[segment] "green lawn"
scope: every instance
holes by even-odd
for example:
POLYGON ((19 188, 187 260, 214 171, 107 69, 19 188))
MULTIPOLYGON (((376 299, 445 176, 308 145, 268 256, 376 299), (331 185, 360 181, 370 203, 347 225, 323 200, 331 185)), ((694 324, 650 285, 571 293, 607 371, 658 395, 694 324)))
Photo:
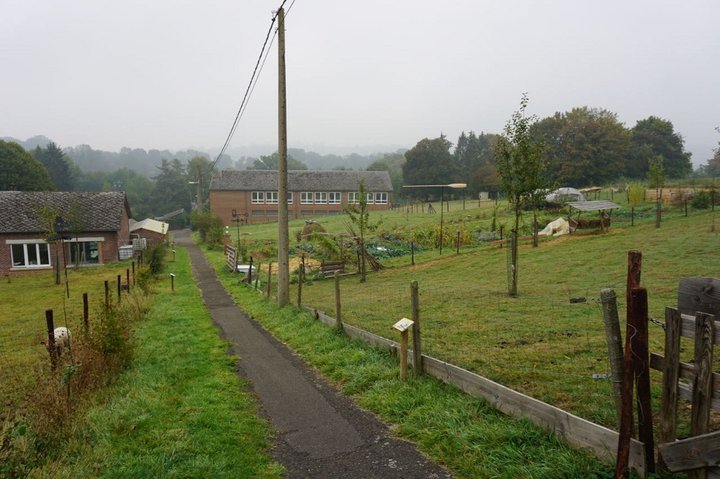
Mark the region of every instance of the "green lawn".
POLYGON ((238 282, 238 277, 227 272, 221 252, 206 251, 221 280, 238 304, 283 342, 287 344, 364 407, 381 417, 397 435, 417 443, 421 449, 434 460, 448 467, 454 477, 471 479, 516 477, 542 479, 553 478, 614 478, 612 465, 604 463, 587 453, 573 449, 553 435, 522 419, 508 417, 490 407, 486 401, 468 396, 459 390, 428 377, 399 381, 397 360, 388 353, 343 335, 315 320, 309 314, 294 307, 278 308, 275 302, 238 282))
POLYGON ((281 477, 283 468, 269 459, 271 428, 265 421, 257 417, 258 405, 247 384, 235 374, 235 358, 227 354, 228 344, 219 338, 192 278, 186 251, 178 249, 177 262, 171 262, 155 290, 148 313, 135 327, 134 361, 116 383, 96 396, 95 404, 72 425, 70 437, 58 439, 53 450, 47 452, 48 461, 31 473, 39 477, 125 477, 130 478, 179 477, 281 477), (176 274, 175 293, 171 292, 167 275, 170 271, 176 274))
MULTIPOLYGON (((424 349, 428 354, 471 370, 510 387, 612 428, 616 421, 609 379, 593 379, 593 374, 609 373, 599 294, 602 288, 614 288, 618 294, 621 321, 624 325, 624 301, 628 250, 637 249, 643 253, 642 283, 648 290, 651 317, 663 319, 665 306, 675 306, 679 278, 687 276, 718 276, 720 224, 711 232, 715 212, 690 210, 687 218, 680 206, 666 206, 661 228, 655 229, 653 205, 642 205, 632 226, 627 208, 614 213, 610 234, 581 234, 544 240, 538 248, 522 243, 519 262, 519 298, 507 297, 507 248, 488 244, 462 248, 459 255, 446 246, 443 256, 428 248, 416 256, 417 265, 411 267, 409 255, 383 260, 387 268, 371 275, 367 283, 360 284, 357 277, 345 277, 342 282, 343 321, 394 339, 390 326, 399 318, 410 315, 409 285, 414 280, 419 281, 424 349), (587 303, 571 304, 570 298, 586 297, 587 303)), ((454 202, 445 216, 446 229, 474 231, 490 229, 494 205, 490 202, 482 207, 454 202)), ((371 214, 371 218, 384 218, 379 231, 406 235, 436 226, 438 214, 409 213, 405 210, 371 214)), ((303 289, 303 303, 334 314, 334 287, 331 281, 315 281, 303 289)), ((662 352, 663 333, 660 327, 650 324, 651 351, 662 352)), ((345 218, 335 217, 319 220, 329 232, 342 233, 345 218)), ((498 210, 497 224, 510 223, 503 203, 498 210)), ((269 237, 273 225, 258 226, 258 236, 269 237)), ((659 374, 652 373, 657 405, 659 374)), ((691 354, 691 342, 683 340, 683 354, 691 354)), ((613 199, 622 204, 624 199, 617 193, 613 199)), ((554 219, 552 214, 544 213, 545 219, 554 219)), ((290 297, 297 298, 294 285, 290 297)))

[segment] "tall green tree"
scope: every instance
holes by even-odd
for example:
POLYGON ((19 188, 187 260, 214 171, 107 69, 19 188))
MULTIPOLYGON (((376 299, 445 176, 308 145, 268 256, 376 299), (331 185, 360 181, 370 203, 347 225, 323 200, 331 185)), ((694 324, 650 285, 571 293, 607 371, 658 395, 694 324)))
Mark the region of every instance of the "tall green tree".
POLYGON ((33 151, 33 156, 43 164, 47 170, 57 190, 62 191, 71 191, 74 189, 75 181, 73 174, 72 160, 53 142, 49 142, 44 148, 37 146, 33 151))
POLYGON ((666 175, 664 169, 664 159, 660 154, 650 160, 648 171, 648 182, 650 187, 656 189, 656 228, 659 228, 661 223, 662 199, 662 189, 664 185, 666 175))
MULTIPOLYGON (((426 138, 420 141, 411 149, 405 153, 406 162, 402 167, 404 182, 409 185, 430 184, 448 184, 455 178, 457 171, 453 155, 449 152, 453 144, 443 135, 434 139, 426 138)), ((427 192, 417 190, 420 195, 427 192)))
POLYGON ((692 172, 691 153, 684 150, 684 140, 679 133, 675 132, 672 122, 655 116, 651 116, 645 119, 638 121, 631 131, 632 139, 632 149, 625 166, 625 176, 632 178, 642 178, 647 175, 651 160, 659 155, 663 157, 663 169, 668 178, 684 178, 692 172))
POLYGON ((498 138, 495 147, 495 154, 503 192, 505 193, 514 211, 514 226, 511 233, 512 238, 511 261, 509 265, 509 295, 515 297, 518 293, 518 235, 520 219, 523 209, 527 206, 531 206, 536 202, 539 192, 546 188, 548 181, 546 173, 546 164, 543 153, 544 144, 542 140, 530 132, 537 120, 536 116, 526 116, 526 110, 529 100, 527 94, 523 94, 519 110, 514 113, 504 129, 504 134, 498 138))
MULTIPOLYGON (((169 160, 163 159, 160 166, 157 167, 159 173, 153 178, 156 182, 150 197, 151 200, 159 214, 165 214, 181 208, 189 212, 193 193, 192 185, 188 185, 188 176, 184 165, 177 159, 169 160)), ((184 218, 178 221, 184 221, 184 218)))
POLYGON ((403 153, 398 152, 396 153, 387 153, 382 158, 375 161, 368 166, 367 171, 388 171, 393 187, 393 197, 398 198, 405 194, 402 187, 403 183, 403 166, 406 161, 406 159, 403 153))
POLYGON ((475 195, 481 191, 495 192, 499 190, 500 184, 493 147, 498 135, 482 133, 478 136, 471 130, 467 135, 463 131, 459 138, 454 152, 455 162, 458 173, 455 180, 466 183, 469 194, 475 195))
MULTIPOLYGON (((279 158, 278 153, 274 152, 272 155, 262 156, 254 161, 253 165, 247 167, 248 170, 278 170, 279 158)), ((288 163, 288 170, 308 170, 308 166, 289 155, 287 159, 288 163)))
MULTIPOLYGON (((714 156, 707 161, 707 165, 705 169, 707 174, 712 177, 720 176, 720 140, 718 146, 714 151, 714 156)), ((720 126, 715 129, 720 133, 720 126)))
POLYGON ((553 116, 545 118, 533 125, 533 135, 544 139, 545 145, 544 153, 552 179, 565 186, 582 186, 603 184, 617 179, 623 175, 626 160, 631 145, 629 132, 618 120, 616 114, 606 110, 584 107, 573 109, 569 112, 557 113, 553 116))
POLYGON ((48 172, 41 162, 36 159, 16 143, 0 140, 0 190, 39 191, 50 191, 56 189, 48 172))

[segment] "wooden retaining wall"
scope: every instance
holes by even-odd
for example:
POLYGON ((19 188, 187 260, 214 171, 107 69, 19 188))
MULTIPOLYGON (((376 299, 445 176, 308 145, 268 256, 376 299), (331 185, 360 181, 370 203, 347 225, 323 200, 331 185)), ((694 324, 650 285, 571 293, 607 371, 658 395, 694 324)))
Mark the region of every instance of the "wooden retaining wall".
MULTIPOLYGON (((422 358, 423 372, 444 382, 455 386, 469 394, 486 400, 497 409, 510 416, 527 418, 535 424, 558 435, 575 447, 589 450, 602 459, 615 462, 619 436, 617 432, 574 415, 551 405, 518 392, 470 371, 423 354, 422 358)), ((343 324, 343 329, 348 336, 360 339, 377 347, 389 349, 394 355, 399 352, 399 343, 369 332, 348 324, 343 324)), ((644 478, 646 467, 642 443, 632 438, 630 450, 629 465, 644 478)), ((303 307, 323 323, 336 328, 336 319, 321 311, 304 306, 303 307)))

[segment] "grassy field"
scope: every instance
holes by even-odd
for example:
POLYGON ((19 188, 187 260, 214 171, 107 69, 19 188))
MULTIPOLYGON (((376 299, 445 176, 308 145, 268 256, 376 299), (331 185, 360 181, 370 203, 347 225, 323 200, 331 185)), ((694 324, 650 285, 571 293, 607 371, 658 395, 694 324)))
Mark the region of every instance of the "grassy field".
MULTIPOLYGON (((283 468, 270 460, 268 452, 271 433, 269 425, 257 416, 258 405, 247 384, 235 375, 235 357, 227 355, 228 344, 220 339, 203 304, 190 272, 189 262, 184 250, 178 250, 177 261, 169 263, 167 269, 176 274, 176 291, 172 293, 166 276, 155 286, 150 308, 142 319, 133 325, 134 335, 133 361, 131 367, 110 387, 100 391, 90 401, 91 409, 78 411, 64 434, 52 438, 50 448, 39 443, 34 446, 40 454, 24 466, 15 466, 16 471, 23 471, 33 477, 125 477, 129 478, 172 477, 281 477, 283 468)), ((2 380, 5 399, 18 407, 7 410, 15 415, 8 424, 10 429, 0 428, 0 447, 0 463, 6 453, 12 461, 25 454, 24 447, 33 440, 32 427, 25 426, 21 392, 32 387, 39 376, 31 374, 46 363, 44 347, 38 345, 41 354, 26 351, 41 335, 45 324, 41 315, 25 327, 40 332, 17 331, 17 348, 4 356, 13 362, 14 374, 2 380), (19 381, 21 368, 30 372, 23 381, 19 381)), ((8 287, 17 288, 13 296, 24 297, 24 301, 2 301, 4 307, 13 302, 15 315, 23 311, 29 316, 34 308, 59 307, 54 303, 41 301, 46 288, 54 287, 62 307, 60 288, 45 282, 43 275, 14 279, 8 287)), ((90 288, 126 265, 75 272, 70 279, 71 291, 85 284, 91 297, 101 297, 90 288)), ((80 328, 78 306, 67 303, 70 328, 80 328)))
POLYGON ((412 378, 406 382, 399 382, 397 360, 388 353, 347 337, 311 318, 309 314, 292 307, 279 309, 274 301, 269 301, 255 291, 238 283, 238 278, 227 271, 221 253, 209 250, 208 256, 218 272, 218 276, 239 305, 282 341, 286 343, 312 365, 337 384, 345 394, 352 396, 360 405, 377 414, 388 423, 397 435, 415 442, 434 460, 448 467, 454 477, 472 479, 516 477, 541 479, 554 478, 584 478, 595 479, 615 477, 612 465, 601 462, 590 454, 572 449, 552 434, 544 431, 525 420, 508 417, 496 411, 484 401, 467 395, 456 389, 429 378, 412 378))
MULTIPOLYGON (((416 255, 416 265, 411 267, 409 255, 382 261, 388 268, 372 274, 365 285, 352 276, 342 279, 343 320, 386 337, 394 337, 390 327, 398 318, 410 315, 409 284, 416 279, 420 285, 424 352, 471 370, 537 398, 612 428, 616 422, 609 379, 593 379, 593 374, 609 374, 599 294, 602 288, 613 288, 617 292, 623 325, 627 251, 638 248, 643 254, 642 284, 648 289, 651 317, 664 318, 664 307, 675 305, 679 278, 686 276, 718 276, 720 233, 711 231, 715 212, 691 210, 686 218, 682 207, 666 207, 661 228, 655 229, 653 205, 642 205, 632 227, 627 209, 615 213, 610 234, 583 234, 544 240, 538 248, 522 244, 519 263, 519 298, 507 297, 507 249, 494 245, 464 247, 458 256, 451 246, 440 258, 436 250, 426 250, 416 255), (571 304, 570 298, 587 297, 587 303, 571 304)), ((454 202, 445 218, 447 229, 488 230, 495 206, 491 203, 479 208, 454 202)), ((395 211, 374 215, 384 219, 380 231, 405 232, 435 227, 439 215, 395 211)), ((334 308, 334 287, 331 281, 315 281, 303 289, 303 303, 333 314, 334 308)), ((651 351, 662 352, 663 329, 650 324, 651 351)), ((243 227, 248 237, 271 237, 273 225, 243 227)), ((335 217, 319 221, 329 232, 343 232, 345 218, 335 217)), ((496 222, 501 224, 510 222, 501 204, 496 222)), ((658 374, 653 373, 655 399, 659 397, 658 374)), ((683 340, 683 354, 690 354, 690 341, 683 340)), ((623 204, 619 194, 613 199, 623 204)))
POLYGON ((108 280, 115 288, 117 275, 122 274, 125 282, 125 270, 130 267, 130 262, 90 268, 68 269, 70 299, 65 297, 65 277, 60 285, 55 285, 52 271, 34 273, 10 278, 10 282, 3 280, 0 284, 0 330, 2 331, 0 345, 0 362, 3 366, 0 370, 0 404, 6 412, 14 410, 26 391, 39 376, 37 369, 49 368, 48 353, 40 343, 47 335, 45 316, 45 309, 54 309, 55 327, 67 325, 71 331, 79 331, 82 326, 82 294, 87 292, 91 308, 98 308, 104 299, 104 281, 108 280))

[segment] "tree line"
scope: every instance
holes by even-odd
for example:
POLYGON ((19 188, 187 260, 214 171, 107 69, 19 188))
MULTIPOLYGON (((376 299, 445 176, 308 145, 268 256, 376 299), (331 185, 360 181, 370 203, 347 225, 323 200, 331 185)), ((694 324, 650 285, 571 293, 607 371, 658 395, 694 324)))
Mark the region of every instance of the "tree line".
MULTIPOLYGON (((720 146, 708 163, 693 172, 690 153, 685 150, 683 136, 675 130, 671 121, 654 116, 640 120, 631 128, 625 127, 613 112, 603 109, 580 107, 534 121, 528 128, 529 138, 543 143, 542 160, 545 166, 547 184, 576 187, 595 186, 621 181, 645 180, 653 163, 659 161, 667 178, 685 178, 692 174, 700 176, 720 174, 720 146)), ((479 191, 500 192, 501 185, 494 148, 503 135, 482 132, 478 134, 462 132, 454 145, 442 134, 437 138, 421 140, 403 155, 389 154, 372 164, 368 169, 383 169, 389 171, 394 185, 411 184, 447 184, 456 182, 467 183, 467 193, 475 197, 479 191)), ((418 196, 425 196, 432 193, 418 189, 409 192, 418 196)), ((396 195, 406 193, 396 187, 396 195)))

